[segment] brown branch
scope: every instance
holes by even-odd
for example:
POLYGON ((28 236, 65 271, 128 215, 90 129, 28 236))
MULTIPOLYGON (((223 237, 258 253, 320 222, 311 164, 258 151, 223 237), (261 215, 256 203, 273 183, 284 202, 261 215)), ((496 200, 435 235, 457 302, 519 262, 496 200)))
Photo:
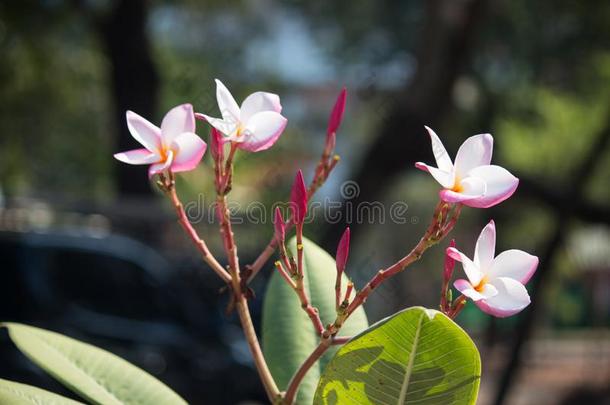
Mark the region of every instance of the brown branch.
POLYGON ((298 389, 303 379, 311 367, 313 366, 332 344, 333 340, 330 336, 322 337, 319 344, 316 348, 303 363, 293 376, 289 383, 283 400, 283 404, 292 405, 298 392, 298 389))
POLYGON ((315 307, 311 305, 304 288, 303 279, 298 273, 295 273, 295 277, 297 277, 297 281, 295 282, 280 261, 276 261, 275 265, 280 274, 297 295, 301 304, 302 309, 305 311, 312 322, 312 324, 318 335, 321 335, 325 328, 319 314, 319 310, 315 307))
POLYGON ((202 258, 225 283, 231 283, 231 277, 215 258, 210 251, 205 242, 198 234, 189 221, 183 206, 177 194, 175 186, 175 182, 173 178, 173 174, 170 173, 169 179, 162 175, 160 176, 162 188, 170 200, 175 209, 179 223, 185 231, 188 236, 201 254, 202 258))

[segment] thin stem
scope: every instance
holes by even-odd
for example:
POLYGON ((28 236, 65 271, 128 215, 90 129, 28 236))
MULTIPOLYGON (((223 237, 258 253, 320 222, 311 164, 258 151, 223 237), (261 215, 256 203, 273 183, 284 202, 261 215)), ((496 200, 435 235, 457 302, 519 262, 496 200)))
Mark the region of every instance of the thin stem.
POLYGON ((467 301, 466 297, 462 294, 457 298, 456 299, 453 304, 452 307, 447 314, 451 319, 455 319, 457 316, 463 309, 467 301))
POLYGON ((336 275, 335 290, 335 307, 338 312, 341 304, 342 275, 343 271, 338 271, 341 269, 337 269, 336 275))
POLYGON ((242 293, 236 303, 236 310, 239 316, 243 331, 255 364, 255 366, 260 377, 268 397, 271 402, 274 404, 281 395, 276 383, 269 369, 260 346, 253 324, 246 299, 242 293))
POLYGON ((161 183, 162 187, 175 209, 178 221, 200 253, 202 258, 225 283, 231 283, 231 276, 213 256, 204 240, 200 237, 188 219, 184 207, 179 198, 176 191, 174 178, 171 172, 168 179, 163 175, 161 175, 161 183))
POLYGON ((303 224, 298 224, 297 227, 296 237, 297 247, 297 264, 296 271, 293 272, 296 278, 296 284, 295 291, 301 303, 301 306, 310 318, 315 329, 319 336, 325 329, 320 317, 318 309, 312 306, 305 290, 304 283, 304 278, 305 276, 303 266, 303 224))
POLYGON ((330 337, 323 337, 320 341, 319 345, 316 348, 303 363, 293 376, 289 383, 285 394, 283 403, 289 405, 293 404, 301 382, 309 370, 327 350, 331 345, 334 340, 330 337))
POLYGON ((342 345, 346 343, 354 337, 352 336, 339 336, 341 337, 334 336, 332 340, 332 345, 342 345))
POLYGON ((275 261, 275 266, 278 271, 284 280, 295 290, 297 289, 297 285, 296 284, 290 275, 284 267, 280 261, 275 261))
POLYGON ((349 298, 350 300, 353 289, 354 286, 352 282, 348 282, 345 294, 343 301, 343 303, 349 303, 349 298))
POLYGON ((303 287, 297 282, 297 287, 295 290, 300 301, 303 309, 309 317, 318 335, 322 335, 325 329, 322 321, 319 315, 319 310, 311 305, 305 292, 303 287))

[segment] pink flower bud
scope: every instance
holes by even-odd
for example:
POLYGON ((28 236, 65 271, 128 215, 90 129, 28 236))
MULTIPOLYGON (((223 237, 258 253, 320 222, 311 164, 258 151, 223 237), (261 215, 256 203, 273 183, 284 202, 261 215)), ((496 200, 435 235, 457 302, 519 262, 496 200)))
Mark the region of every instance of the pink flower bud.
POLYGON ((276 207, 274 219, 275 237, 278 242, 278 243, 282 244, 284 242, 285 238, 285 223, 281 213, 280 207, 276 207))
POLYGON ((302 172, 300 169, 297 173, 291 192, 290 203, 290 208, 292 216, 292 222, 298 225, 303 223, 306 215, 307 209, 307 192, 302 172))
POLYGON ((351 228, 347 227, 342 236, 339 242, 336 255, 336 267, 339 274, 343 273, 344 269, 345 269, 349 253, 350 237, 350 229, 351 228))
POLYGON ((447 252, 445 256, 444 273, 444 280, 447 282, 451 279, 453 272, 455 264, 455 260, 454 258, 450 256, 449 251, 450 249, 455 248, 455 241, 456 240, 452 239, 447 250, 447 252))
POLYGON ((336 133, 341 123, 343 116, 345 108, 346 98, 347 92, 345 86, 339 94, 330 116, 327 131, 327 136, 332 133, 336 133))
POLYGON ((222 161, 224 158, 224 146, 223 148, 224 140, 222 134, 216 128, 212 128, 210 132, 210 151, 213 157, 217 161, 222 161))

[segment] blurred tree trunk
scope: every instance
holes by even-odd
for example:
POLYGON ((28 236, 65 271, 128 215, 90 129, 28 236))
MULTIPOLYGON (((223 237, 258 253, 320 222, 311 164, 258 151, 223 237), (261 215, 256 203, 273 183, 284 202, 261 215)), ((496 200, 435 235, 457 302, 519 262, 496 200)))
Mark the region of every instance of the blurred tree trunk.
MULTIPOLYGON (((473 35, 480 19, 484 0, 431 0, 426 2, 425 21, 417 58, 417 69, 412 80, 404 91, 400 93, 388 108, 389 112, 379 125, 375 141, 364 155, 360 168, 352 178, 360 187, 359 196, 352 200, 353 207, 366 200, 371 201, 379 199, 401 170, 413 167, 414 162, 427 159, 431 156, 429 139, 423 125, 432 125, 436 127, 446 112, 455 82, 474 43, 473 35)), ((330 227, 322 244, 333 250, 340 235, 342 227, 330 227)), ((352 231, 361 224, 351 223, 352 231)))
MULTIPOLYGON (((127 128, 125 120, 125 113, 128 108, 149 119, 155 117, 158 98, 159 81, 157 72, 151 56, 149 39, 146 30, 148 4, 147 0, 121 0, 116 2, 115 6, 108 16, 100 25, 100 32, 111 67, 112 92, 114 100, 113 118, 118 136, 115 146, 116 152, 141 147, 131 136, 127 128)), ((120 195, 146 195, 151 193, 150 186, 146 179, 147 174, 145 166, 133 166, 116 162, 115 168, 117 189, 120 195)))

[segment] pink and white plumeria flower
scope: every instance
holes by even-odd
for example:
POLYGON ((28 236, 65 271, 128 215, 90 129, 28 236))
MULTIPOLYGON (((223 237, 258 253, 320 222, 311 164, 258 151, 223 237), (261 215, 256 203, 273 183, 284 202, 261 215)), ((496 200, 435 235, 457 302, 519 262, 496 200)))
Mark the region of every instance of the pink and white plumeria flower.
POLYGON ((170 110, 163 119, 160 128, 154 125, 144 118, 131 111, 127 111, 126 116, 128 128, 131 134, 144 148, 132 150, 115 154, 115 158, 122 162, 134 165, 150 164, 149 177, 167 170, 177 172, 190 171, 197 166, 206 150, 207 145, 200 137, 195 134, 195 120, 192 104, 182 104, 170 110))
POLYGON ((217 89, 217 100, 222 118, 214 118, 204 114, 198 114, 205 119, 214 127, 226 136, 224 140, 234 142, 238 148, 253 152, 261 151, 270 148, 279 138, 286 126, 288 120, 280 114, 282 109, 278 95, 265 92, 256 92, 248 96, 243 102, 240 107, 224 84, 216 79, 217 89))
POLYGON ((513 315, 519 312, 529 305, 530 298, 524 285, 530 280, 538 265, 538 258, 523 251, 514 249, 505 251, 495 256, 496 233, 495 225, 492 219, 482 231, 476 244, 473 261, 452 246, 447 249, 448 255, 461 263, 468 279, 459 279, 454 282, 454 287, 471 300, 484 312, 499 317, 505 317, 513 315))
POLYGON ((440 198, 444 201, 452 203, 461 203, 468 206, 479 208, 487 208, 495 205, 509 198, 514 192, 518 185, 518 179, 505 169, 499 166, 490 164, 493 150, 493 137, 489 134, 481 134, 470 137, 461 145, 457 153, 454 164, 439 138, 431 128, 426 127, 431 138, 433 153, 438 167, 433 167, 420 162, 416 162, 416 167, 431 174, 441 185, 444 189, 440 191, 440 198))

